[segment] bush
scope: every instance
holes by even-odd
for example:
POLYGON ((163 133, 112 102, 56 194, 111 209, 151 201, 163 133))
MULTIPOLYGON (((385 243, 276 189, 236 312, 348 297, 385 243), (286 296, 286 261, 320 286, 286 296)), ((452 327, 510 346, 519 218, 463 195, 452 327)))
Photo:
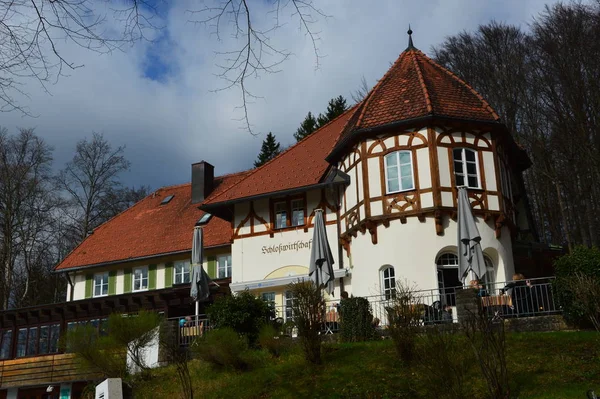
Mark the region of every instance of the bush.
POLYGON ((283 336, 280 333, 274 326, 267 324, 261 328, 259 335, 258 342, 261 348, 267 350, 271 355, 275 357, 279 357, 283 352, 291 346, 291 341, 289 337, 283 336))
POLYGON ((582 246, 575 248, 571 254, 564 255, 555 261, 556 279, 554 283, 554 289, 557 299, 563 310, 563 315, 568 322, 578 326, 589 326, 589 318, 585 306, 577 297, 577 286, 572 279, 589 277, 595 281, 600 281, 600 251, 597 247, 589 248, 582 246))
POLYGON ((430 397, 452 399, 456 398, 481 397, 473 392, 472 374, 477 361, 468 349, 468 344, 462 334, 457 333, 454 329, 435 326, 419 336, 418 355, 418 363, 420 372, 423 376, 422 380, 426 382, 425 389, 430 397))
POLYGON ((247 291, 245 291, 237 295, 220 298, 212 305, 208 307, 207 314, 213 326, 217 328, 230 328, 239 334, 246 337, 250 346, 255 346, 261 327, 274 317, 274 313, 273 308, 267 303, 247 291))
POLYGON ((390 305, 386 309, 389 325, 389 333, 393 341, 397 353, 400 359, 407 365, 411 365, 415 357, 416 349, 416 342, 420 327, 423 308, 419 298, 415 296, 413 288, 409 286, 407 282, 397 282, 395 293, 390 301, 390 305))
POLYGON ((289 289, 293 295, 292 309, 294 322, 298 331, 298 335, 306 360, 317 365, 321 363, 321 336, 320 334, 325 313, 325 303, 321 295, 321 289, 316 287, 311 281, 290 284, 289 289))
POLYGON ((196 341, 192 347, 197 357, 217 368, 232 368, 236 370, 247 370, 249 365, 245 357, 248 347, 247 340, 231 328, 225 327, 210 331, 196 341))
POLYGON ((108 335, 100 335, 95 327, 90 324, 80 325, 68 331, 62 340, 61 346, 64 350, 74 353, 80 362, 80 367, 87 372, 91 369, 99 370, 105 378, 122 378, 124 383, 131 386, 135 379, 146 379, 150 377, 150 365, 146 364, 145 353, 149 345, 157 338, 158 328, 161 322, 161 316, 154 312, 141 310, 137 315, 124 316, 120 314, 111 314, 108 319, 107 326, 108 335))
POLYGON ((369 301, 365 298, 361 297, 351 297, 353 298, 342 299, 339 307, 340 317, 340 337, 343 342, 355 342, 366 341, 372 339, 376 336, 376 332, 373 315, 369 301))

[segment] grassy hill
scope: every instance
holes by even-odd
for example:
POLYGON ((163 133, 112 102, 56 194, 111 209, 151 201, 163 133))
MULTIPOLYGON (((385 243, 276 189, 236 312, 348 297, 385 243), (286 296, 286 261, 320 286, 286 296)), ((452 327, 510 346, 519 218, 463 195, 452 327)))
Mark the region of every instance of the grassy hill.
MULTIPOLYGON (((306 363, 297 348, 275 359, 265 352, 257 351, 251 354, 253 367, 250 371, 215 370, 208 365, 197 360, 190 362, 196 398, 402 398, 431 398, 431 384, 441 384, 427 377, 420 367, 406 368, 398 361, 391 340, 350 344, 327 344, 324 348, 324 363, 320 366, 313 366, 306 363)), ((600 336, 593 332, 558 332, 554 333, 527 333, 509 334, 507 338, 509 371, 515 397, 522 399, 531 398, 584 399, 588 389, 594 389, 600 394, 600 336)), ((172 366, 156 370, 153 380, 142 382, 135 390, 136 398, 179 398, 176 374, 172 366)), ((465 366, 466 378, 472 391, 471 397, 483 397, 485 390, 482 380, 478 376, 478 363, 474 362, 465 366)), ((445 391, 442 385, 438 391, 445 391)))

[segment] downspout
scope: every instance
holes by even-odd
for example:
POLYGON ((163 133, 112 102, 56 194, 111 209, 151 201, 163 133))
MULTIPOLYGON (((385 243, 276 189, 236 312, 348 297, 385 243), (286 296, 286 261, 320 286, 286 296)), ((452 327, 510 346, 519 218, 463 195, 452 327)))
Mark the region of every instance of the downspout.
MULTIPOLYGON (((343 253, 343 249, 342 245, 340 241, 341 233, 341 226, 340 215, 341 205, 340 190, 340 186, 337 184, 335 189, 336 195, 336 205, 335 203, 336 211, 336 215, 337 237, 338 255, 339 265, 339 269, 344 269, 343 253)), ((341 293, 345 291, 344 282, 343 277, 340 277, 340 296, 341 298, 341 293)))

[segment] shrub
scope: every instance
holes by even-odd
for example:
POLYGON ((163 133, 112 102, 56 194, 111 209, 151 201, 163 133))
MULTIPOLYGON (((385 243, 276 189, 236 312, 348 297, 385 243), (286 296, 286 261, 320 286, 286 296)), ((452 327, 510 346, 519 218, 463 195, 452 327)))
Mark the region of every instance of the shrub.
POLYGON ((422 379, 426 384, 425 388, 429 397, 453 399, 457 398, 480 397, 472 392, 472 382, 469 375, 476 363, 472 353, 467 350, 468 347, 463 335, 458 333, 453 329, 437 326, 433 328, 429 328, 424 334, 419 335, 418 344, 418 361, 419 369, 424 378, 422 379))
POLYGON ((278 357, 291 345, 291 341, 289 337, 283 336, 280 333, 273 325, 265 324, 261 329, 259 335, 258 342, 261 348, 266 349, 273 357, 278 357))
POLYGON ((555 262, 556 279, 554 283, 554 291, 561 306, 562 306, 565 319, 569 322, 579 326, 589 326, 589 317, 584 304, 577 297, 577 286, 574 282, 573 278, 578 278, 589 277, 596 281, 600 281, 600 251, 597 247, 589 248, 583 246, 579 246, 574 249, 572 253, 560 257, 555 262))
POLYGON ((423 309, 420 299, 414 293, 414 288, 409 286, 407 282, 397 282, 395 293, 390 302, 390 306, 386 307, 389 325, 389 333, 393 341, 397 353, 400 359, 407 365, 411 365, 415 357, 416 347, 416 342, 420 327, 423 309))
POLYGON ((321 289, 316 287, 311 281, 290 284, 289 288, 293 295, 292 309, 294 322, 298 331, 298 335, 306 360, 317 365, 321 363, 321 331, 325 309, 325 303, 321 295, 321 289))
POLYGON ((340 337, 343 342, 358 342, 372 339, 377 335, 373 321, 374 320, 370 304, 366 298, 360 297, 353 297, 341 300, 339 309, 340 315, 340 337))
POLYGON ((146 364, 145 353, 148 347, 157 336, 159 326, 161 322, 161 316, 156 313, 142 310, 138 314, 126 316, 119 314, 111 314, 108 319, 108 335, 99 335, 97 329, 90 324, 82 325, 68 331, 60 344, 66 351, 74 353, 80 362, 80 367, 84 370, 94 369, 100 371, 105 378, 122 378, 124 383, 131 385, 136 378, 147 379, 150 375, 150 365, 146 364))
POLYGON ((247 291, 245 291, 237 295, 220 298, 212 305, 208 307, 207 314, 211 321, 212 325, 218 328, 231 328, 239 334, 246 337, 250 346, 254 346, 258 338, 260 328, 275 316, 273 309, 269 304, 247 291))
POLYGON ((202 337, 198 338, 192 347, 195 354, 202 360, 218 368, 232 368, 238 370, 246 370, 248 367, 248 363, 245 358, 244 354, 248 349, 248 344, 246 338, 240 335, 230 327, 215 329, 207 333, 202 337))
POLYGON ((600 332, 600 279, 593 276, 585 275, 582 273, 577 273, 576 275, 566 279, 566 285, 572 294, 574 301, 577 305, 578 310, 588 323, 589 321, 595 329, 600 332))

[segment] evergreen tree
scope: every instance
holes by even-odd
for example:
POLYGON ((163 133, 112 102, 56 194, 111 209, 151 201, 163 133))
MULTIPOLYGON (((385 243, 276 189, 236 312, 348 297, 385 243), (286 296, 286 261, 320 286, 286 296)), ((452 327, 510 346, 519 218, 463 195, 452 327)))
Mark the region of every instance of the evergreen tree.
POLYGON ((346 99, 341 95, 334 98, 329 101, 327 109, 325 114, 319 114, 317 121, 318 127, 322 127, 327 123, 334 119, 346 111, 347 107, 346 99))
POLYGON ((261 150, 258 156, 258 158, 254 163, 254 167, 258 167, 261 166, 278 155, 281 151, 280 147, 280 143, 275 139, 275 134, 274 136, 270 131, 262 144, 261 150))
POLYGON ((319 126, 315 117, 314 117, 310 111, 304 120, 301 125, 294 134, 294 137, 296 140, 298 142, 315 131, 319 126))

